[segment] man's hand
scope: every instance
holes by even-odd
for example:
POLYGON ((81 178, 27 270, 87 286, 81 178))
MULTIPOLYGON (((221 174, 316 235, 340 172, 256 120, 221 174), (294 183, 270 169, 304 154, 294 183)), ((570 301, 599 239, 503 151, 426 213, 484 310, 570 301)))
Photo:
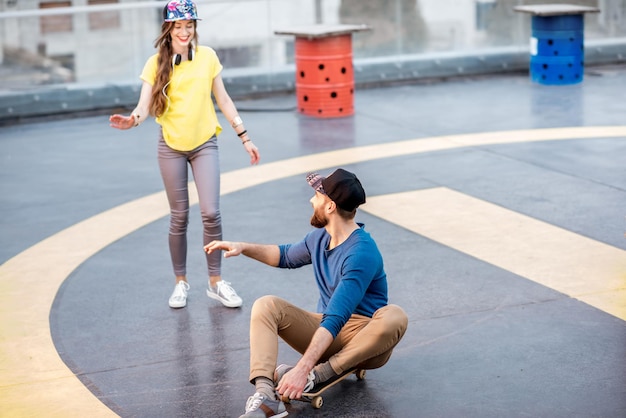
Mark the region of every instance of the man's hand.
POLYGON ((293 399, 300 399, 307 383, 309 371, 301 367, 296 366, 286 373, 278 383, 278 385, 276 389, 280 395, 293 399))
POLYGON ((235 242, 221 241, 213 241, 204 247, 204 251, 208 254, 210 254, 214 251, 219 250, 224 250, 224 257, 226 258, 239 255, 243 252, 243 247, 242 243, 235 242))
POLYGON ((203 246, 205 253, 210 254, 214 251, 224 250, 224 256, 225 258, 237 256, 241 254, 274 267, 278 266, 280 258, 280 253, 279 246, 275 245, 257 244, 246 242, 213 241, 204 247, 203 246))
POLYGON ((278 384, 277 390, 280 395, 288 397, 292 399, 297 399, 301 398, 303 391, 308 379, 309 374, 323 354, 333 342, 333 335, 326 329, 320 326, 314 334, 308 347, 302 357, 294 367, 293 369, 286 373, 278 384))

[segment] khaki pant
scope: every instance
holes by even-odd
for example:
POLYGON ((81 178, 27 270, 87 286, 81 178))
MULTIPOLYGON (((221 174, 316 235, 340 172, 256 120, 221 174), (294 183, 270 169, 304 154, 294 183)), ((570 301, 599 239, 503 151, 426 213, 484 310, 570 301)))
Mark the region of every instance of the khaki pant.
MULTIPOLYGON (((256 377, 266 377, 273 380, 273 376, 277 363, 279 336, 294 349, 302 354, 306 351, 314 333, 319 327, 322 318, 322 314, 305 311, 276 296, 263 296, 254 303, 251 313, 250 334, 250 381, 253 382, 256 377)), ((354 314, 344 326, 331 345, 320 359, 319 363, 327 361, 338 375, 352 368, 373 369, 383 366, 389 359, 393 349, 404 335, 408 324, 408 317, 398 305, 388 305, 375 312, 372 318, 354 314)))

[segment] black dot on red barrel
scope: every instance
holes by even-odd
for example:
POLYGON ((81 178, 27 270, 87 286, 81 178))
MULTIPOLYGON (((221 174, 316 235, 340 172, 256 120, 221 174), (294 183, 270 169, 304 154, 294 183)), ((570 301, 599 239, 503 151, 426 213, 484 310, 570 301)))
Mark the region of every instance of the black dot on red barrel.
POLYGON ((305 77, 305 72, 303 71, 300 72, 300 77, 303 78, 305 77))
POLYGON ((337 98, 337 93, 335 92, 331 92, 330 97, 334 99, 337 98))
POLYGON ((326 82, 329 82, 330 80, 327 76, 325 79, 326 82))
POLYGON ((346 68, 344 67, 341 68, 341 73, 344 74, 347 72, 346 68))
POLYGON ((308 96, 305 95, 303 98, 303 99, 306 103, 308 100, 308 96))
POLYGON ((322 109, 318 109, 318 114, 321 114, 322 113, 322 109))
POLYGON ((324 70, 325 67, 324 64, 319 64, 318 68, 320 69, 318 70, 324 70))
POLYGON ((351 87, 350 92, 350 94, 353 94, 354 91, 351 87))
POLYGON ((343 112, 343 108, 339 108, 339 112, 342 113, 343 112))

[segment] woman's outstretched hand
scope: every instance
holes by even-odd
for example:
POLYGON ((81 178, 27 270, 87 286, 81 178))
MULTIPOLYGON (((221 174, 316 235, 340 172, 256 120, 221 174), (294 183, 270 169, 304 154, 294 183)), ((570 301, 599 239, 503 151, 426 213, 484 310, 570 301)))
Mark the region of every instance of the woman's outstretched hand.
POLYGON ((135 126, 135 121, 133 116, 126 116, 118 114, 113 114, 115 115, 111 115, 109 119, 111 127, 122 130, 126 130, 131 128, 135 126))

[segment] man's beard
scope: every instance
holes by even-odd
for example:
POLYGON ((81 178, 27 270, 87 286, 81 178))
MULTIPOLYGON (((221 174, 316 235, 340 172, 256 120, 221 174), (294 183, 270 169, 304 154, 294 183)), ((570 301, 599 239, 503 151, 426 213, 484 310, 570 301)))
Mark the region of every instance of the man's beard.
POLYGON ((310 223, 313 227, 318 228, 324 228, 328 223, 328 219, 326 218, 321 210, 314 210, 314 212, 311 218, 310 223))

